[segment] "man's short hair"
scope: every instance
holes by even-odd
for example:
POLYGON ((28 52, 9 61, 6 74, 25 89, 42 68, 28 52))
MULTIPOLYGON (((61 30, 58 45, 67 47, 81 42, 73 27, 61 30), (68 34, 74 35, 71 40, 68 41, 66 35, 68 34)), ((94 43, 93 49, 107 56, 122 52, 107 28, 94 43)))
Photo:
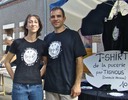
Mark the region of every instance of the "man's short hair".
POLYGON ((12 40, 14 39, 10 36, 7 36, 6 39, 8 40, 12 40))
POLYGON ((65 17, 65 13, 63 9, 63 8, 57 6, 57 7, 52 8, 50 11, 61 10, 63 17, 65 17))

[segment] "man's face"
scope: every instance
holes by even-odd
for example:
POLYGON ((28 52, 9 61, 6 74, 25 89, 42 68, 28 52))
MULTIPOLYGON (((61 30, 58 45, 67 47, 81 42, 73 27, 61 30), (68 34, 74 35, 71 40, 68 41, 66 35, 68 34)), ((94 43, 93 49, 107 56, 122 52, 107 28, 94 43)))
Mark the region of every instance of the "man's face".
POLYGON ((5 39, 5 44, 10 46, 11 45, 13 41, 11 40, 5 39))
POLYGON ((53 25, 53 27, 57 29, 62 27, 64 25, 65 17, 63 15, 61 10, 57 9, 58 10, 51 11, 51 16, 50 20, 52 25, 53 25))

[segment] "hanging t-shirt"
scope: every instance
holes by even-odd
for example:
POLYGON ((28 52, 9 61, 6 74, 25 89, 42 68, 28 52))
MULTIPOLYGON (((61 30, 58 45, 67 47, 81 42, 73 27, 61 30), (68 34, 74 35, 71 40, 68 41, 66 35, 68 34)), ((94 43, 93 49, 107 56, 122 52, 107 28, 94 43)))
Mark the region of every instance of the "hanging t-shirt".
POLYGON ((104 22, 104 26, 103 39, 104 50, 106 51, 109 50, 121 50, 122 52, 124 51, 128 51, 128 45, 126 45, 127 43, 128 38, 127 31, 128 33, 126 26, 127 28, 128 22, 128 16, 122 16, 121 13, 118 13, 118 15, 114 16, 112 20, 108 20, 107 22, 104 22))

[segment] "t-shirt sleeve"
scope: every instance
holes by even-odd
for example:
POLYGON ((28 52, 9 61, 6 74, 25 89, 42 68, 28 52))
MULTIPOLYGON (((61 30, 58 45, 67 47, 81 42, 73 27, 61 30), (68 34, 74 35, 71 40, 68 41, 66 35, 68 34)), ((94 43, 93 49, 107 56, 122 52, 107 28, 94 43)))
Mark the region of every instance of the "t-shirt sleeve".
POLYGON ((10 48, 10 46, 7 46, 5 52, 5 54, 7 54, 10 48))
POLYGON ((14 40, 9 50, 9 52, 16 54, 16 53, 17 49, 16 51, 17 47, 17 43, 16 40, 14 40))
POLYGON ((77 32, 73 35, 75 36, 74 39, 75 37, 74 49, 76 57, 83 56, 87 55, 86 54, 86 51, 82 41, 79 34, 77 32))
POLYGON ((43 55, 46 56, 48 55, 48 43, 46 37, 44 39, 45 42, 44 51, 43 55))

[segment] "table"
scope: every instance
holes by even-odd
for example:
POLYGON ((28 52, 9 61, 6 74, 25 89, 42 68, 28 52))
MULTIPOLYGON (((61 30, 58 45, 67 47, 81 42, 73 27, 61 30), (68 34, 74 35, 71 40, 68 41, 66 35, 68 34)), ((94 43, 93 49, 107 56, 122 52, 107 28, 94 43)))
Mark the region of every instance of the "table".
MULTIPOLYGON (((108 91, 108 87, 110 88, 110 86, 109 86, 105 89, 105 86, 104 88, 100 88, 100 89, 94 87, 91 89, 84 88, 84 90, 82 87, 82 91, 80 95, 78 100, 128 100, 128 91, 123 92, 119 92, 115 90, 113 90, 113 91, 109 89, 108 91), (112 93, 116 94, 114 93, 119 94, 117 93, 123 94, 123 96, 119 96, 115 95, 116 96, 110 95, 110 93, 112 93)), ((85 87, 87 87, 86 85, 85 87)))
POLYGON ((111 85, 103 85, 102 87, 98 88, 95 87, 90 84, 85 80, 84 79, 81 83, 81 91, 82 89, 80 96, 79 95, 78 100, 128 100, 128 91, 123 92, 119 92, 115 90, 111 90, 110 87, 111 89, 111 85), (111 93, 120 93, 124 95, 122 96, 114 96, 109 94, 111 93), (90 87, 92 88, 87 88, 90 87))

